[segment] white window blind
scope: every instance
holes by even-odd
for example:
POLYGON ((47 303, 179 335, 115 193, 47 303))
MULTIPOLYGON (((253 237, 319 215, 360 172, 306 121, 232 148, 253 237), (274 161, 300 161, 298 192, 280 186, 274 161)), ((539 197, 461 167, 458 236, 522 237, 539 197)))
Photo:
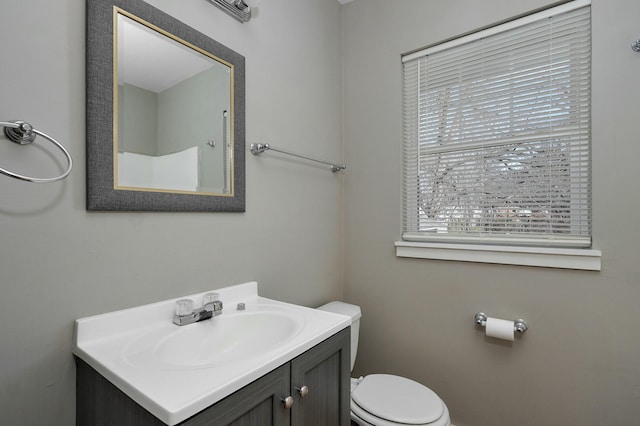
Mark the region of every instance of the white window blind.
POLYGON ((591 64, 590 1, 576 1, 403 57, 404 180, 404 241, 419 241, 539 246, 586 247, 591 246, 590 99, 591 64))

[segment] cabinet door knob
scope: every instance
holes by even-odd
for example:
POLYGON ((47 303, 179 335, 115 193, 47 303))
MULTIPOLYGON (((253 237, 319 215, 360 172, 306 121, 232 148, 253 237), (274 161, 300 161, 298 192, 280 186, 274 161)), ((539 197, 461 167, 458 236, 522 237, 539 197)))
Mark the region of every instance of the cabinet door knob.
POLYGON ((292 396, 289 396, 285 398, 281 398, 281 400, 283 404, 285 409, 289 409, 293 406, 294 400, 292 396))
POLYGON ((298 387, 294 388, 299 392, 301 398, 305 398, 308 395, 309 391, 308 387, 307 386, 303 386, 299 388, 298 387))

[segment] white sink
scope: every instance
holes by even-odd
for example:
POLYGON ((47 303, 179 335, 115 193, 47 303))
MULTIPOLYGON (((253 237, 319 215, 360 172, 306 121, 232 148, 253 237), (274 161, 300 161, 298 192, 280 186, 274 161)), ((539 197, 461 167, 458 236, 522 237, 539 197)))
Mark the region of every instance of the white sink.
MULTIPOLYGON (((210 290, 219 293, 224 305, 222 314, 211 319, 183 326, 173 325, 172 320, 175 302, 183 297, 138 307, 76 320, 73 353, 92 367, 131 398, 166 424, 174 426, 306 351, 351 324, 349 317, 268 299, 258 296, 256 281, 220 289, 210 290), (246 310, 236 310, 237 303, 245 303, 246 310)), ((203 293, 187 296, 197 303, 202 300, 203 293)))
POLYGON ((163 324, 144 333, 124 348, 123 357, 126 361, 137 367, 155 369, 191 369, 221 367, 245 361, 281 347, 301 332, 304 325, 303 318, 275 309, 262 308, 258 311, 232 311, 211 319, 184 326, 177 326, 171 323, 163 324))

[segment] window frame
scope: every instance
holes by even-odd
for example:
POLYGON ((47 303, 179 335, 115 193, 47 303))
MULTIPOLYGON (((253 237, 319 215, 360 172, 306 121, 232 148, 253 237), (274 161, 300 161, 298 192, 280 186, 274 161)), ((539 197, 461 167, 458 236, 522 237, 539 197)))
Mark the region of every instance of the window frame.
MULTIPOLYGON (((592 248, 591 243, 592 232, 589 228, 588 246, 584 240, 576 242, 569 238, 563 240, 562 236, 557 240, 562 240, 558 247, 553 246, 558 242, 541 240, 525 235, 522 239, 512 240, 505 238, 486 239, 466 236, 457 239, 455 235, 441 235, 434 239, 424 233, 407 230, 406 222, 413 219, 408 219, 406 194, 403 207, 405 222, 403 240, 396 242, 396 256, 405 257, 509 264, 591 270, 601 270, 601 252, 592 248)), ((430 54, 466 43, 484 37, 517 28, 542 19, 591 5, 591 0, 576 0, 540 11, 442 43, 404 55, 402 59, 403 63, 416 60, 430 54)), ((419 131, 415 129, 408 129, 405 121, 405 134, 419 131)), ((405 152, 405 169, 408 161, 416 161, 417 157, 408 160, 405 152)), ((589 216, 591 211, 589 206, 589 216)))

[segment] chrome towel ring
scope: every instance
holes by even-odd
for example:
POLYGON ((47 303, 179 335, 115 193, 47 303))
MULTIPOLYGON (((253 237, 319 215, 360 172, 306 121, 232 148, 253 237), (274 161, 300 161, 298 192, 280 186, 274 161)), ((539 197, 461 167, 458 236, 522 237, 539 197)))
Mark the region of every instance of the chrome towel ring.
POLYGON ((38 178, 21 175, 4 169, 0 168, 0 173, 10 177, 30 182, 41 183, 45 183, 57 181, 63 179, 68 176, 72 169, 72 159, 68 151, 59 143, 54 139, 46 134, 35 129, 28 123, 21 121, 11 121, 7 122, 0 122, 0 126, 4 126, 4 132, 8 139, 20 145, 26 145, 32 143, 35 139, 37 135, 41 136, 56 145, 65 155, 68 162, 68 166, 64 173, 59 176, 51 178, 38 178))

